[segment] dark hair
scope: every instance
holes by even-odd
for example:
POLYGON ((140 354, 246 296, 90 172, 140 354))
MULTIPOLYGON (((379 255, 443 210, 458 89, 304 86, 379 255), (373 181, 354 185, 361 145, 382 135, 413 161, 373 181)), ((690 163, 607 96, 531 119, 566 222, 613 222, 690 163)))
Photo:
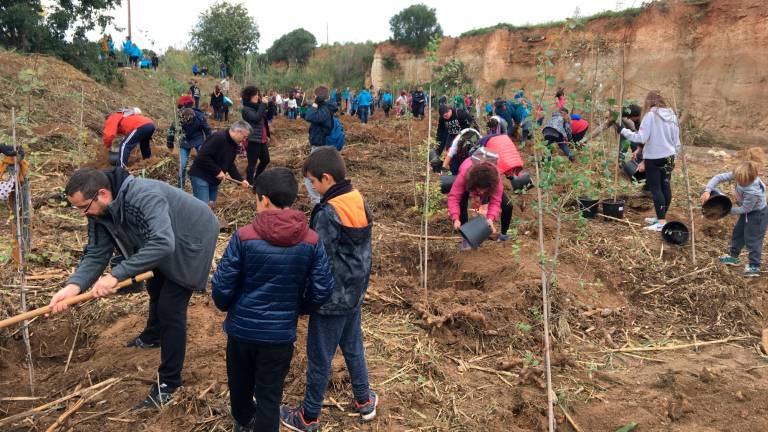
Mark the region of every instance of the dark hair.
POLYGON ((563 107, 564 108, 560 108, 559 111, 560 112, 563 114, 569 114, 569 112, 567 108, 563 107))
POLYGON ((564 89, 562 88, 558 88, 555 96, 557 97, 561 97, 564 96, 564 89))
POLYGON ((67 184, 64 191, 66 196, 72 196, 75 192, 80 192, 87 200, 95 197, 100 189, 110 189, 111 185, 109 180, 105 174, 101 171, 93 168, 83 168, 75 171, 67 184))
POLYGON ((498 128, 499 124, 498 118, 492 117, 490 118, 489 118, 486 124, 487 129, 490 131, 494 131, 498 128))
POLYGON ((329 92, 328 88, 325 86, 318 86, 314 91, 314 95, 319 99, 323 100, 327 100, 329 92))
POLYGON ((452 108, 449 106, 445 104, 439 106, 439 113, 441 116, 449 112, 450 111, 452 111, 452 108))
POLYGON ((624 108, 623 111, 624 114, 623 117, 638 117, 641 115, 642 111, 642 107, 636 104, 630 104, 630 105, 624 108))
POLYGON ((252 98, 260 93, 258 88, 254 86, 248 86, 243 89, 242 88, 241 95, 242 101, 246 103, 250 102, 252 98))
POLYGON ((498 170, 492 163, 486 162, 482 162, 471 167, 468 171, 465 178, 467 191, 473 191, 479 189, 488 189, 493 192, 498 187, 499 177, 498 170))
POLYGON ((260 199, 265 195, 276 207, 283 208, 289 207, 295 202, 298 192, 298 184, 294 175, 288 168, 282 167, 274 167, 266 170, 258 176, 254 185, 254 190, 260 199))
POLYGON ((302 173, 305 177, 309 174, 318 179, 321 179, 322 175, 327 173, 333 178, 335 182, 340 182, 346 178, 346 167, 343 159, 338 151, 334 147, 328 146, 323 146, 309 155, 305 161, 303 166, 302 173))

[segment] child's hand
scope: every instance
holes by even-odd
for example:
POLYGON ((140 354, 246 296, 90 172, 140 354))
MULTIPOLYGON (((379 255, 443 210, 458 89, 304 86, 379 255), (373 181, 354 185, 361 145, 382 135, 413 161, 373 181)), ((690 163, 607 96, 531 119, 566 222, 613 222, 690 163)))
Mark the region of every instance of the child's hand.
POLYGON ((491 230, 491 234, 496 234, 496 232, 497 232, 493 222, 493 220, 488 219, 487 222, 491 230))
POLYGON ((454 230, 459 230, 461 226, 461 223, 459 219, 453 221, 453 226, 454 230))
POLYGON ((700 200, 702 204, 710 198, 710 192, 706 191, 701 195, 700 200))

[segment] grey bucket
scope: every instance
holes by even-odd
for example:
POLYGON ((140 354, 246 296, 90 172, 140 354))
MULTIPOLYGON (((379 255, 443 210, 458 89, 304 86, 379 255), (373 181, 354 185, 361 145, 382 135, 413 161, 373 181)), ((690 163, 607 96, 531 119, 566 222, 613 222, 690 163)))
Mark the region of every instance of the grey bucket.
POLYGON ((530 173, 524 172, 516 176, 508 177, 512 185, 513 190, 517 191, 518 190, 526 190, 533 187, 532 179, 530 173))
POLYGON ((624 172, 629 178, 637 181, 645 179, 645 172, 637 172, 639 164, 636 160, 630 160, 623 163, 622 168, 624 172))
POLYGON ((710 191, 710 198, 702 204, 702 212, 705 218, 712 220, 718 220, 729 214, 732 207, 732 203, 730 198, 716 190, 710 191))
POLYGON ((477 248, 489 237, 492 232, 487 220, 484 216, 478 215, 460 227, 459 231, 462 236, 469 244, 473 248, 477 248))
POLYGON ((452 175, 442 175, 440 178, 440 189, 443 194, 448 194, 450 191, 455 180, 456 176, 452 175))

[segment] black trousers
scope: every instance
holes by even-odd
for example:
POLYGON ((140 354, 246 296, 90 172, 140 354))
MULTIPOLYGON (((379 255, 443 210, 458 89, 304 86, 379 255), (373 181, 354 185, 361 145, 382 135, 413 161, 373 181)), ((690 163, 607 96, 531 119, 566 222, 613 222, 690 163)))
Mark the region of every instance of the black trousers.
MULTIPOLYGON (((501 209, 501 234, 506 234, 511 223, 513 208, 512 202, 507 195, 506 192, 502 192, 501 209)), ((459 219, 462 224, 466 223, 468 220, 469 192, 465 192, 462 197, 460 204, 460 212, 459 219)))
POLYGON ((232 337, 228 337, 226 360, 231 409, 234 419, 241 425, 246 426, 253 418, 255 431, 278 432, 279 428, 279 409, 282 398, 284 382, 289 370, 293 352, 293 344, 278 344, 252 343, 241 341, 232 337), (256 404, 252 403, 255 395, 256 404))
POLYGON ((270 161, 269 149, 267 144, 249 142, 246 149, 247 159, 246 180, 251 184, 253 184, 255 179, 266 169, 270 161), (256 165, 258 160, 258 167, 256 165))
POLYGON ((667 212, 672 200, 671 183, 671 175, 675 165, 675 156, 659 159, 645 159, 646 182, 652 194, 655 211, 657 219, 665 219, 667 212))
POLYGON ((161 359, 158 371, 160 382, 174 389, 182 385, 181 373, 185 358, 186 345, 187 311, 192 290, 184 287, 168 279, 155 268, 154 277, 145 284, 149 295, 149 311, 146 327, 140 336, 143 341, 150 343, 160 343, 161 359))

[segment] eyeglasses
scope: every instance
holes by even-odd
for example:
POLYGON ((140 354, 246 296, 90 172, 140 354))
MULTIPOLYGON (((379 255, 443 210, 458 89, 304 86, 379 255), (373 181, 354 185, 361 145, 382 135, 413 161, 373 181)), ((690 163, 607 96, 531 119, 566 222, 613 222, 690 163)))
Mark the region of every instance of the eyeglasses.
POLYGON ((78 206, 72 205, 71 207, 76 210, 80 211, 84 214, 87 214, 88 211, 91 206, 97 197, 99 195, 97 195, 92 198, 91 199, 88 205, 84 208, 81 207, 83 206, 78 206))

